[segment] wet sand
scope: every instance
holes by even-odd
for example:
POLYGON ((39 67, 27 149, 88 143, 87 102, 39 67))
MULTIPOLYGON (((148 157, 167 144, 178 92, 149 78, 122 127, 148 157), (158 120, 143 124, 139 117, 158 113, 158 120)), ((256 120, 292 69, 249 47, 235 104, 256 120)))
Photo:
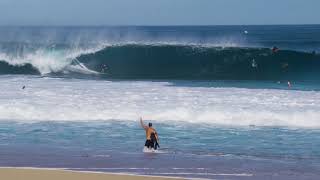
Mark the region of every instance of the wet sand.
POLYGON ((65 170, 52 169, 48 169, 22 168, 0 168, 0 179, 11 180, 110 180, 108 179, 117 180, 129 179, 134 180, 153 180, 180 179, 178 178, 163 177, 147 176, 141 176, 121 174, 103 173, 85 172, 81 172, 65 170))

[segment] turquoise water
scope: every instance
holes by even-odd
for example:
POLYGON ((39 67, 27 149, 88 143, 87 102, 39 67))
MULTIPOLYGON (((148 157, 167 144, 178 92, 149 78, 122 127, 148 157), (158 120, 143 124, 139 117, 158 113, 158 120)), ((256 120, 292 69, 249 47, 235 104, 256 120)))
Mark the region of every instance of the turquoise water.
MULTIPOLYGON (((272 127, 224 127, 205 124, 175 123, 160 123, 154 122, 154 126, 159 132, 161 139, 161 148, 163 153, 176 154, 213 155, 249 156, 253 158, 297 159, 305 159, 319 161, 320 157, 320 129, 303 129, 272 127)), ((118 151, 130 153, 140 153, 143 149, 145 134, 138 122, 124 121, 113 121, 109 122, 55 122, 23 123, 1 122, 1 146, 30 145, 66 148, 83 150, 84 149, 96 151, 118 151)))
POLYGON ((106 122, 44 122, 32 123, 0 122, 0 166, 23 166, 64 168, 76 170, 118 172, 136 174, 177 176, 188 177, 240 179, 268 179, 276 175, 280 179, 303 178, 299 172, 304 172, 312 179, 318 176, 320 165, 320 129, 304 129, 273 127, 227 127, 204 124, 182 123, 162 123, 154 122, 155 127, 159 133, 161 149, 159 153, 150 155, 142 153, 145 135, 138 122, 126 121, 110 121, 106 122))

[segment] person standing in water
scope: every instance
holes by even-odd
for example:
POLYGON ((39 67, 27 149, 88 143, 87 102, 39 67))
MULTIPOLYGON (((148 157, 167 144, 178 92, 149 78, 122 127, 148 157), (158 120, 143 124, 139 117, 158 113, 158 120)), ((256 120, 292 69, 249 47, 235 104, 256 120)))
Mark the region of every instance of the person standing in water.
POLYGON ((142 118, 140 116, 140 123, 143 129, 145 130, 146 134, 146 138, 145 147, 149 149, 150 151, 153 147, 154 151, 155 149, 156 151, 159 146, 158 141, 159 143, 158 136, 158 135, 156 131, 152 126, 152 123, 149 123, 148 126, 144 125, 142 118))

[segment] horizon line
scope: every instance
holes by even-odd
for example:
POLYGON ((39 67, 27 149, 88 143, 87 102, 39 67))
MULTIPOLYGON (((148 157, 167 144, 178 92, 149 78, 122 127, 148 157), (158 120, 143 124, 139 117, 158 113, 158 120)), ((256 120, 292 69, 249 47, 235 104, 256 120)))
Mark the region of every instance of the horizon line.
POLYGON ((313 26, 320 25, 320 24, 312 24, 306 23, 308 24, 220 24, 212 25, 206 24, 200 25, 192 25, 188 24, 182 25, 164 25, 166 24, 160 25, 135 25, 131 24, 127 25, 120 25, 122 24, 116 25, 63 25, 65 24, 57 25, 37 25, 33 24, 27 25, 0 25, 0 27, 193 27, 199 27, 218 26, 313 26))

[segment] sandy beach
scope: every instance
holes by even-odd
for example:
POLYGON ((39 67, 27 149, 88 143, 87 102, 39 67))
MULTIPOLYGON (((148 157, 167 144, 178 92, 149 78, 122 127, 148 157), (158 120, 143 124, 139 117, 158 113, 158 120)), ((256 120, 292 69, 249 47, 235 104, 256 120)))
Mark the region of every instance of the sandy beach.
POLYGON ((23 168, 0 168, 0 179, 11 180, 104 180, 108 179, 119 180, 125 179, 140 180, 155 180, 176 179, 180 179, 178 178, 170 178, 150 176, 137 176, 133 175, 115 174, 104 173, 86 172, 80 172, 64 170, 52 169, 45 169, 23 168))

